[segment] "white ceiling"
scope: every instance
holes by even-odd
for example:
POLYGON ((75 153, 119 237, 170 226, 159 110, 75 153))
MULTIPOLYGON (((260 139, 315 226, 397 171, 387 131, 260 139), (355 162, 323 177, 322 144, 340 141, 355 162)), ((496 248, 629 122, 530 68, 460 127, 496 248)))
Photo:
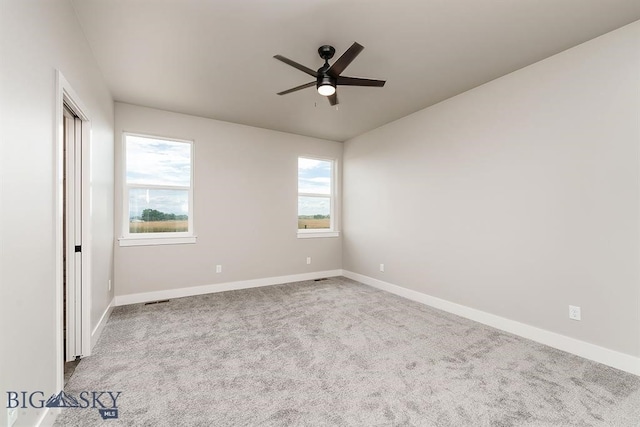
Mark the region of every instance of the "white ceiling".
POLYGON ((81 24, 115 100, 177 112, 338 141, 343 141, 535 62, 624 25, 640 19, 640 0, 207 0, 72 0, 81 24), (339 87, 339 109, 333 107, 311 87, 282 97, 275 93, 314 80, 307 75, 274 59, 273 55, 280 54, 314 69, 323 65, 316 48, 331 43, 336 49, 336 60, 355 40, 366 48, 345 71, 344 75, 388 80, 385 88, 339 87))

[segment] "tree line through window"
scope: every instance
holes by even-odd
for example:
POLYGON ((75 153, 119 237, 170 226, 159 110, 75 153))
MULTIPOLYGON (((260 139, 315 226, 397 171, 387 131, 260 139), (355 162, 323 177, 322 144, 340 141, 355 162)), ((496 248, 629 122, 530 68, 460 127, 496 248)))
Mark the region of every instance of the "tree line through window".
POLYGON ((129 234, 154 233, 188 233, 192 232, 192 217, 191 213, 192 199, 192 143, 188 141, 181 141, 129 134, 125 134, 125 156, 126 172, 125 199, 128 224, 127 230, 129 234))

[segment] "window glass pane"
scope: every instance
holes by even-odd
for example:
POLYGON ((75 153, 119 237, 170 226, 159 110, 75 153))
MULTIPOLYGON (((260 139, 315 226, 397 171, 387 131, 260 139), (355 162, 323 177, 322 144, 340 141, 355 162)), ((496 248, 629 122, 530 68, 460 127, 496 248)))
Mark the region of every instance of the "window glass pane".
POLYGON ((327 161, 303 158, 298 158, 298 192, 300 193, 331 194, 332 161, 327 161))
POLYGON ((129 233, 171 232, 188 232, 189 201, 189 190, 166 190, 131 188, 129 191, 129 233))
POLYGON ((331 225, 330 221, 331 201, 330 197, 318 197, 298 196, 298 229, 329 229, 331 225))
POLYGON ((129 135, 126 135, 126 180, 128 184, 174 185, 179 186, 189 186, 191 179, 191 144, 189 143, 129 135))

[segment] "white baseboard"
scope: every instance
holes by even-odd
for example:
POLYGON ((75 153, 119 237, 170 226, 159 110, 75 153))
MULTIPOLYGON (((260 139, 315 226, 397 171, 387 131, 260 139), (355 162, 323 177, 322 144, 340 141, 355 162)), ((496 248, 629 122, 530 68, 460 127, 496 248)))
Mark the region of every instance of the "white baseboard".
POLYGON ((115 297, 113 298, 104 312, 100 319, 98 323, 93 330, 91 334, 91 348, 93 349, 99 338, 114 308, 115 304, 115 297))
POLYGON ((291 275, 231 282, 222 283, 175 289, 142 293, 119 295, 114 298, 115 302, 115 306, 119 306, 140 303, 212 293, 275 285, 329 277, 342 276, 342 270, 329 270, 291 275))
POLYGON ((356 281, 441 310, 514 334, 584 358, 622 370, 640 376, 640 358, 629 355, 556 333, 525 324, 445 300, 353 272, 344 270, 342 275, 356 281))

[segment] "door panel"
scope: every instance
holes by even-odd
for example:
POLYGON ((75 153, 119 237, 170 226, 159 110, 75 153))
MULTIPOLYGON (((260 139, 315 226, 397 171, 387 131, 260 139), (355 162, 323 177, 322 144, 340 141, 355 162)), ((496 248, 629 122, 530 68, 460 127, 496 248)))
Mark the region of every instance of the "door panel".
POLYGON ((66 328, 65 341, 66 339, 65 361, 72 361, 82 354, 81 314, 82 290, 81 282, 82 278, 82 224, 81 220, 82 216, 82 158, 81 154, 82 126, 82 121, 65 107, 64 112, 65 176, 65 201, 64 205, 65 229, 65 277, 66 293, 65 298, 66 328))

